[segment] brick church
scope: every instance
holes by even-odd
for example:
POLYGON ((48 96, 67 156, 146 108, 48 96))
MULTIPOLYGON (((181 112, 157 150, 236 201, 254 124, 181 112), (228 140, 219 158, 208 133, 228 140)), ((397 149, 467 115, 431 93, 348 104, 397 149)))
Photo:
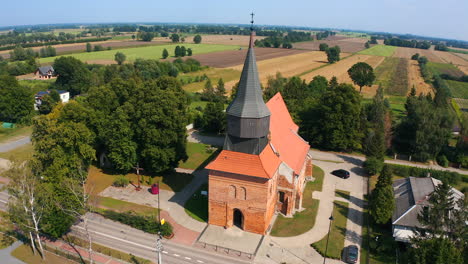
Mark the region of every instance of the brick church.
POLYGON ((244 64, 236 96, 226 110, 227 118, 227 132, 222 152, 206 168, 209 172, 208 180, 209 186, 209 224, 231 228, 234 224, 245 231, 262 234, 266 234, 270 227, 272 217, 276 211, 289 217, 302 208, 302 199, 306 179, 312 176, 312 165, 309 153, 309 144, 298 135, 298 126, 294 123, 283 99, 280 93, 276 94, 265 104, 263 99, 254 51, 254 31, 251 27, 250 44, 244 64))

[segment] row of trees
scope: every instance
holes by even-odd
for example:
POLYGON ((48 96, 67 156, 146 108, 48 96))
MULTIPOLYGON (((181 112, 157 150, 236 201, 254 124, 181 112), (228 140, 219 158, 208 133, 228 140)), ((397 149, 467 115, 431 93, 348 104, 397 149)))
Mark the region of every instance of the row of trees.
POLYGON ((405 47, 416 48, 425 49, 429 49, 431 45, 432 44, 428 41, 407 40, 406 40, 399 38, 388 38, 384 40, 384 44, 387 45, 405 47))
POLYGON ((311 34, 312 33, 291 31, 285 36, 280 35, 276 36, 272 36, 265 38, 261 40, 255 40, 255 46, 260 47, 270 47, 279 48, 279 47, 291 49, 292 48, 292 44, 291 43, 303 41, 307 41, 312 40, 312 38, 311 34))
POLYGON ((319 46, 319 50, 321 51, 325 51, 327 55, 327 59, 329 63, 332 63, 336 62, 340 60, 340 54, 341 50, 339 46, 329 47, 328 44, 324 43, 320 43, 319 46))

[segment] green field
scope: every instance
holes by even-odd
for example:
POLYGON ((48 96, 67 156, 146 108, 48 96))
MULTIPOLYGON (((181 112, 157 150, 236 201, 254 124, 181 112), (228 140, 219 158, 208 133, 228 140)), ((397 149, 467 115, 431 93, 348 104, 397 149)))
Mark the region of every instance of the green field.
MULTIPOLYGON (((232 69, 210 68, 202 71, 199 71, 185 74, 181 74, 180 77, 183 78, 183 76, 201 76, 206 74, 211 81, 213 86, 216 87, 219 79, 222 78, 225 83, 234 80, 238 80, 240 77, 240 71, 232 69)), ((206 81, 196 82, 189 84, 183 86, 184 90, 191 92, 197 92, 202 91, 205 85, 206 81)))
POLYGON ((447 80, 447 83, 449 87, 452 97, 457 98, 459 98, 468 99, 468 82, 461 82, 457 81, 447 80))
POLYGON ((387 57, 392 56, 395 51, 397 47, 393 46, 383 45, 376 45, 370 48, 361 51, 357 53, 359 54, 368 55, 380 56, 384 56, 387 57))
POLYGON ((456 53, 467 54, 468 54, 468 50, 462 50, 452 49, 448 49, 448 51, 456 53))
MULTIPOLYGON (((240 48, 240 46, 234 45, 201 44, 170 44, 168 45, 146 46, 146 47, 118 49, 105 51, 95 52, 86 52, 67 55, 72 56, 83 61, 90 61, 101 60, 114 61, 114 57, 116 52, 121 52, 125 54, 127 61, 133 61, 138 58, 151 59, 161 59, 162 51, 166 48, 171 56, 174 56, 174 50, 177 45, 181 46, 182 45, 193 50, 193 54, 199 54, 208 53, 227 50, 236 50, 240 48)), ((50 63, 54 61, 57 57, 50 57, 46 58, 39 59, 39 63, 50 63)))
POLYGON ((406 95, 408 88, 408 83, 407 60, 400 58, 387 57, 375 70, 376 79, 375 83, 382 86, 384 90, 385 94, 394 95, 406 95))
POLYGON ((464 75, 464 73, 455 66, 456 65, 443 63, 428 62, 427 65, 428 69, 434 73, 439 75, 442 74, 448 74, 456 77, 460 77, 464 75))

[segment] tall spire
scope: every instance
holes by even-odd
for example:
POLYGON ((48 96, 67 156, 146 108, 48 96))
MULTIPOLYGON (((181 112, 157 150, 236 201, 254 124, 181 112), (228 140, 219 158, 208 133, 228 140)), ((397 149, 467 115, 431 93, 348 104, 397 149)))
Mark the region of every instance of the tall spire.
POLYGON ((253 48, 254 46, 254 39, 255 33, 253 25, 254 23, 254 19, 253 19, 255 14, 253 12, 250 14, 252 18, 251 17, 250 37, 249 49, 253 48))

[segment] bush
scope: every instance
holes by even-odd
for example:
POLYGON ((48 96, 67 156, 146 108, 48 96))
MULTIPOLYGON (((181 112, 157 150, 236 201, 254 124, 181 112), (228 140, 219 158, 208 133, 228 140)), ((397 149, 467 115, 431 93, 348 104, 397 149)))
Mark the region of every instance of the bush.
POLYGON ((447 166, 448 168, 449 162, 446 156, 444 155, 439 155, 437 158, 437 163, 441 166, 446 168, 447 166))
POLYGON ((381 160, 377 158, 373 157, 368 157, 364 163, 364 167, 366 171, 369 175, 375 175, 381 171, 383 167, 384 162, 381 160))
POLYGON ((407 166, 404 165, 388 164, 393 171, 393 174, 398 176, 405 177, 425 177, 429 176, 435 178, 439 180, 444 181, 451 185, 457 185, 462 179, 464 182, 468 181, 468 175, 462 175, 456 172, 437 170, 407 166))
POLYGON ((129 184, 129 180, 124 176, 119 176, 114 180, 113 185, 113 186, 118 187, 125 187, 129 184))

